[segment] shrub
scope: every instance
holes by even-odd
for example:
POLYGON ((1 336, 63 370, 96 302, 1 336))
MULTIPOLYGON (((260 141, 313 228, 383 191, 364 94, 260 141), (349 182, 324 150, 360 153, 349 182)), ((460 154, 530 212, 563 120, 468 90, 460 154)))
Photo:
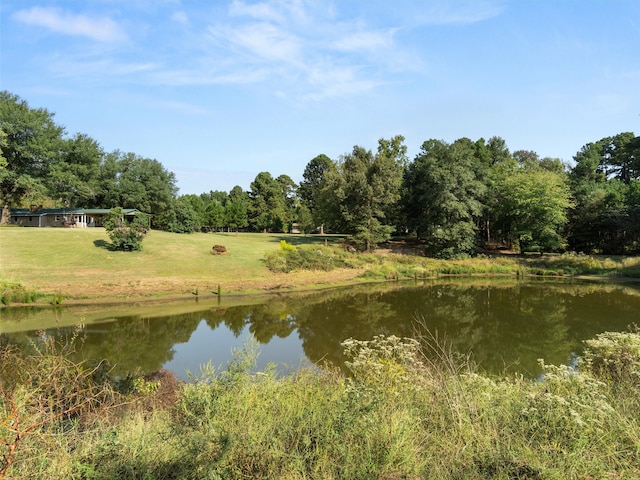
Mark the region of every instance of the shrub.
POLYGON ((281 250, 286 252, 289 251, 295 251, 296 249, 296 247, 294 245, 290 244, 285 240, 281 240, 280 243, 280 248, 281 250))
POLYGON ((587 340, 582 367, 598 378, 609 383, 620 384, 640 388, 640 333, 606 332, 598 335, 595 339, 587 340))
POLYGON ((287 244, 283 241, 286 245, 283 247, 282 241, 280 250, 270 252, 266 255, 265 260, 267 266, 272 272, 286 273, 297 270, 316 270, 329 271, 335 268, 352 266, 346 260, 345 253, 333 248, 315 245, 305 245, 297 247, 287 244))
POLYGON ((0 281, 0 303, 3 305, 8 305, 12 303, 32 303, 36 302, 40 295, 37 292, 29 290, 21 284, 7 281, 0 281))
POLYGON ((113 248, 117 250, 130 251, 142 249, 142 241, 148 230, 147 217, 137 212, 133 219, 129 224, 124 219, 124 213, 121 207, 111 209, 109 215, 104 223, 105 228, 112 242, 113 248))
POLYGON ((0 348, 0 478, 4 477, 14 463, 19 469, 22 452, 26 451, 25 458, 35 454, 29 444, 32 437, 40 437, 44 434, 66 434, 78 427, 78 420, 96 408, 112 405, 115 395, 108 380, 108 371, 103 363, 90 369, 86 364, 73 362, 68 356, 72 353, 66 347, 57 345, 52 337, 43 337, 41 344, 34 344, 37 350, 35 355, 25 355, 10 347, 0 348))

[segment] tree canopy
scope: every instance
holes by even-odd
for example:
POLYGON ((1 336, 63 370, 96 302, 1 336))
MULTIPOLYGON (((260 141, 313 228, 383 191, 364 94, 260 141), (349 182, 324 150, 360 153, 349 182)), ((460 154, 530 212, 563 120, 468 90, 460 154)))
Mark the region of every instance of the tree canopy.
POLYGON ((394 232, 423 244, 425 254, 442 257, 472 254, 482 249, 500 247, 526 250, 561 251, 566 248, 590 253, 627 254, 640 253, 640 138, 627 131, 587 143, 578 150, 570 166, 555 158, 540 158, 534 150, 509 150, 503 138, 478 139, 460 138, 450 143, 435 139, 424 141, 417 155, 409 160, 403 135, 380 139, 375 152, 358 144, 335 161, 322 153, 308 161, 299 186, 288 173, 259 172, 247 191, 236 185, 230 192, 216 191, 178 196, 175 174, 154 159, 118 150, 106 153, 97 141, 82 132, 68 135, 64 127, 55 122, 54 114, 43 108, 34 108, 14 93, 0 91, 0 199, 2 203, 2 223, 8 223, 10 208, 43 205, 60 208, 134 208, 151 215, 151 226, 175 232, 238 230, 289 232, 296 226, 301 232, 330 231, 350 234, 353 242, 366 251, 389 238, 394 232))

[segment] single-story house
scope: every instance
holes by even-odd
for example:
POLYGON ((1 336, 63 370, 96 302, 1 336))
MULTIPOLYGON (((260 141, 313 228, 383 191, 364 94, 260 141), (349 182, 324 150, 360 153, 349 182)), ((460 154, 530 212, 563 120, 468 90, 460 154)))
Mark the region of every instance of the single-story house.
MULTIPOLYGON (((11 209, 10 218, 11 223, 27 227, 72 227, 79 228, 103 226, 105 218, 109 215, 110 209, 57 208, 53 209, 48 209, 37 206, 23 209, 11 209)), ((132 219, 138 213, 144 213, 134 209, 123 209, 125 218, 132 219)))

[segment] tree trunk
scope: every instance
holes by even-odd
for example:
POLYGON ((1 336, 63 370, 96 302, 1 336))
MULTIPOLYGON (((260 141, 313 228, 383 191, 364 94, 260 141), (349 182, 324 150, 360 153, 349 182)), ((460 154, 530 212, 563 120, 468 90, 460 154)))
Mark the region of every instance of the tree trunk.
POLYGON ((0 219, 0 225, 5 225, 9 223, 10 217, 10 208, 11 208, 9 203, 4 203, 2 209, 2 213, 0 219))

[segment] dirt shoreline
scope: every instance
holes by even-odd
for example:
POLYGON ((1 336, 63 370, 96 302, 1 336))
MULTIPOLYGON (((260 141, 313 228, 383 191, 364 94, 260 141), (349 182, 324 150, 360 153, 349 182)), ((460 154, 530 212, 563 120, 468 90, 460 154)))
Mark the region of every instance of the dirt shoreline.
MULTIPOLYGON (((28 289, 40 292, 41 296, 35 303, 20 303, 14 302, 1 308, 50 305, 50 299, 54 296, 62 296, 62 306, 93 305, 120 305, 124 303, 150 304, 155 303, 179 301, 197 297, 201 299, 218 297, 218 284, 206 283, 199 279, 148 279, 122 284, 79 283, 68 284, 63 287, 45 284, 27 285, 28 289)), ((328 272, 315 272, 312 277, 306 272, 283 274, 274 274, 262 279, 240 279, 220 285, 221 293, 224 297, 234 297, 272 295, 324 289, 383 280, 379 279, 369 279, 361 277, 362 269, 339 269, 328 272)))
MULTIPOLYGON (((42 296, 34 303, 13 303, 0 306, 0 310, 4 308, 32 306, 50 306, 49 297, 60 294, 63 299, 63 306, 102 305, 120 305, 128 303, 146 305, 184 301, 196 297, 200 299, 214 299, 218 297, 217 285, 181 279, 164 279, 159 282, 147 281, 131 284, 108 285, 79 283, 66 285, 64 290, 43 285, 36 289, 42 296)), ((328 272, 317 272, 311 277, 304 272, 274 275, 264 279, 240 279, 221 286, 221 295, 227 298, 233 298, 278 295, 286 293, 301 293, 338 287, 376 282, 396 281, 361 277, 362 270, 341 269, 328 272)), ((593 275, 578 275, 553 277, 559 279, 571 279, 587 281, 630 283, 640 283, 640 278, 626 277, 609 277, 593 275)), ((474 276, 493 277, 506 275, 467 275, 461 276, 474 276)), ((460 275, 446 274, 437 277, 455 277, 460 275)), ((541 278, 536 275, 528 275, 532 278, 541 278)))

